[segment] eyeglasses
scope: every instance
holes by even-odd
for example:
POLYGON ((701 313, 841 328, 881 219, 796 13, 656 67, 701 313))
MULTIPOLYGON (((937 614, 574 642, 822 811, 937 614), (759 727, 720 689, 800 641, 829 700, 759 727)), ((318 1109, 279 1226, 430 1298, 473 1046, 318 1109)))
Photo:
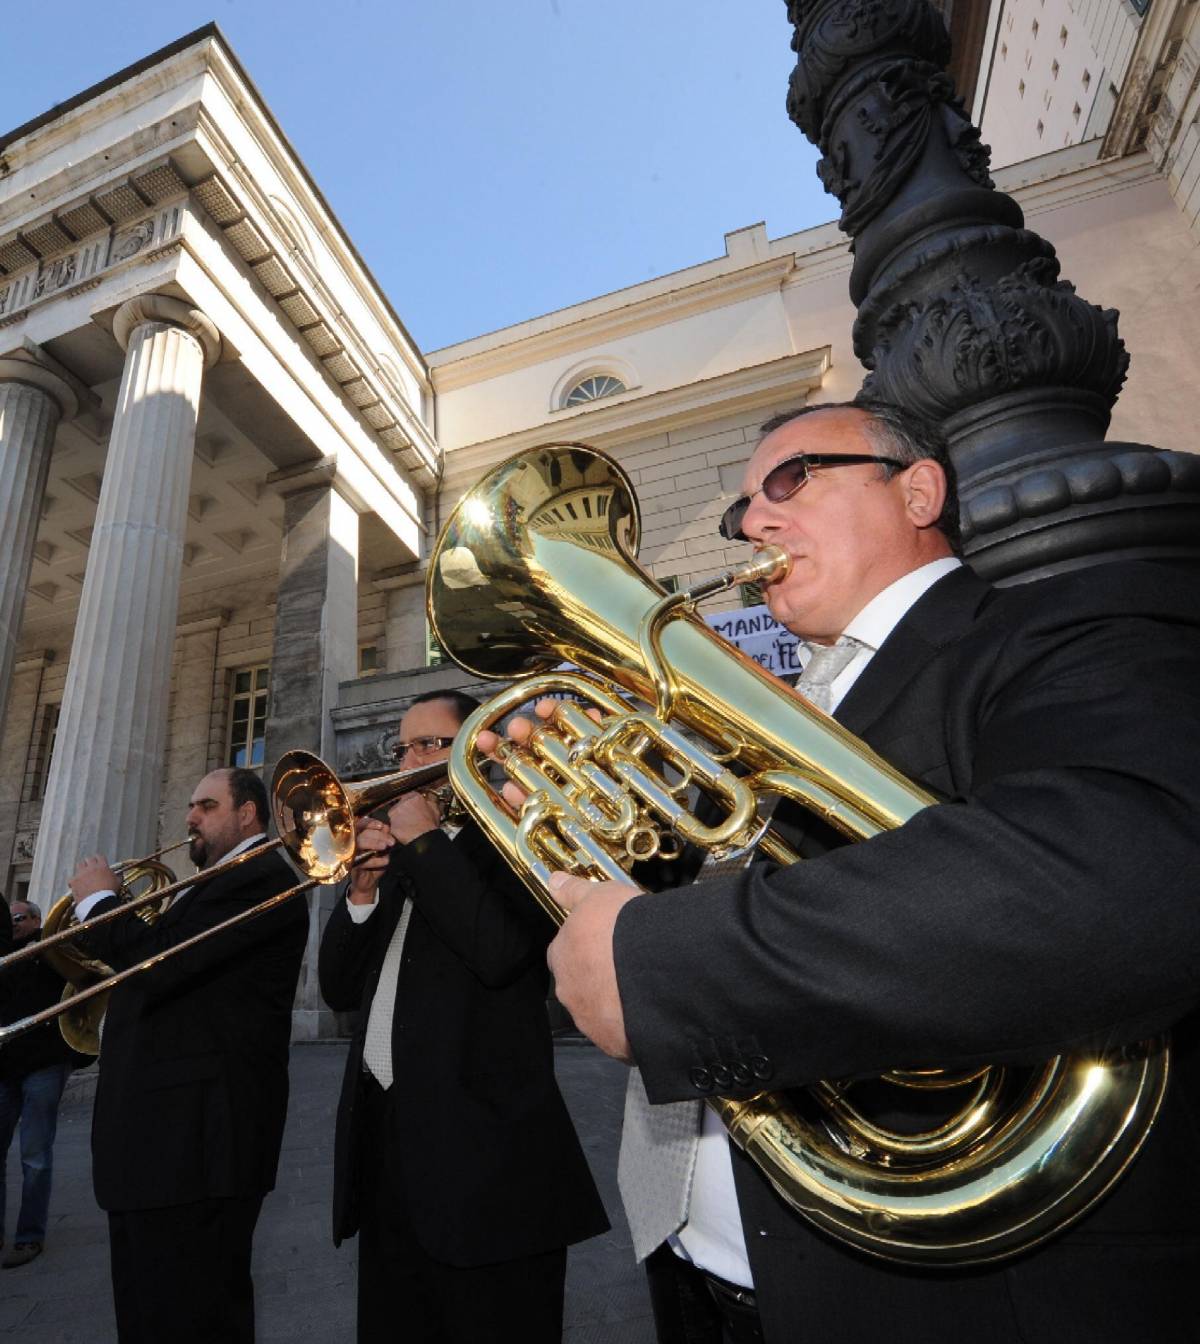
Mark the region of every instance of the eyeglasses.
POLYGON ((422 754, 430 754, 436 751, 450 746, 455 738, 448 736, 416 737, 409 742, 398 742, 394 749, 394 759, 401 762, 410 751, 416 751, 422 754))
MULTIPOLYGON (((772 468, 764 478, 760 490, 771 503, 785 502, 801 489, 810 478, 812 468, 872 463, 902 469, 907 465, 895 459, 866 454, 800 454, 784 460, 772 468)), ((718 529, 721 537, 731 541, 746 541, 741 525, 754 495, 747 495, 739 498, 724 511, 718 529)))

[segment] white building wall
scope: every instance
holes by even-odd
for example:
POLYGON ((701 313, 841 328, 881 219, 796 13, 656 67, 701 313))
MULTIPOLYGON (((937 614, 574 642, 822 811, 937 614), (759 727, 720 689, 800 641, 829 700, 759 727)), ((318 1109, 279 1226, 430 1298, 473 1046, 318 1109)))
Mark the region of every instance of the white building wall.
MULTIPOLYGON (((1103 132, 1092 125, 1093 109, 1105 84, 1105 66, 1093 43, 1096 15, 1090 25, 1067 0, 1004 0, 1004 10, 997 30, 981 123, 982 140, 991 147, 993 169, 1076 143, 1103 132)), ((1091 9, 1103 8, 1103 19, 1121 0, 1090 0, 1091 9)), ((1112 102, 1106 104, 1110 115, 1112 102)))

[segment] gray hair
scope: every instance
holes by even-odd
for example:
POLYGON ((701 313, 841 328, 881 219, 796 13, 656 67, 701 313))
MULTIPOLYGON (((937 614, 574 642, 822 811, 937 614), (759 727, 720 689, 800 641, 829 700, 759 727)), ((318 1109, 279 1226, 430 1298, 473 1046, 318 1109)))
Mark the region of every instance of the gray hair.
POLYGON ((863 397, 847 402, 832 402, 806 406, 782 412, 770 418, 760 426, 760 435, 764 438, 775 430, 803 416, 829 410, 845 409, 862 411, 868 418, 865 434, 879 453, 896 459, 905 465, 899 468, 881 463, 880 470, 885 480, 919 460, 932 460, 940 466, 946 481, 947 492, 942 511, 935 525, 945 536, 954 554, 961 557, 962 551, 956 473, 946 440, 936 424, 888 402, 863 397))

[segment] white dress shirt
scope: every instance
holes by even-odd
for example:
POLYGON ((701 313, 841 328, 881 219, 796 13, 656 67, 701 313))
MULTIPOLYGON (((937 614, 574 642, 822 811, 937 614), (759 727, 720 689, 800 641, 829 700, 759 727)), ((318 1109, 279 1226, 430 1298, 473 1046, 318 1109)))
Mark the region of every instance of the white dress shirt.
MULTIPOLYGON (((745 1287, 754 1287, 745 1245, 726 1130, 717 1115, 706 1105, 694 1172, 687 1224, 669 1239, 674 1251, 710 1273, 745 1287)), ((938 580, 962 564, 956 557, 944 557, 908 573, 880 592, 850 621, 843 633, 864 645, 831 685, 831 712, 837 708, 883 642, 917 600, 938 580)))

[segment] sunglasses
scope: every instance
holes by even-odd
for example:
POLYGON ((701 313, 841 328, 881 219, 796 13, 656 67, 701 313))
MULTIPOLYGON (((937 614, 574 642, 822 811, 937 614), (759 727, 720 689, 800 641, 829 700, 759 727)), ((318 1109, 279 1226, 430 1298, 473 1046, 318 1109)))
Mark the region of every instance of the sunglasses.
POLYGON ((450 746, 455 738, 446 736, 416 737, 409 742, 398 742, 394 749, 394 759, 401 762, 410 751, 417 751, 421 754, 430 754, 436 751, 450 746))
MULTIPOLYGON (((800 490, 810 478, 812 468, 873 463, 902 469, 907 465, 895 459, 867 454, 802 454, 782 460, 766 474, 760 487, 767 500, 773 503, 784 502, 800 490)), ((718 529, 721 536, 728 541, 748 541, 742 530, 742 523, 754 496, 748 495, 737 499, 722 514, 718 529)))

